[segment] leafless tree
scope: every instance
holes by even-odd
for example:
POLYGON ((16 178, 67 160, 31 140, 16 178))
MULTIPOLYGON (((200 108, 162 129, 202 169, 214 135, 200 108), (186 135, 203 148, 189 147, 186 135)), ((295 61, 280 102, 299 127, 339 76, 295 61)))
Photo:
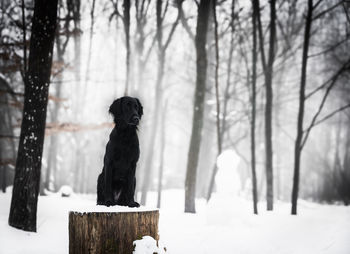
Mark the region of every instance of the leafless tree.
MULTIPOLYGON (((176 28, 179 22, 179 12, 175 21, 172 25, 166 40, 164 40, 163 33, 163 26, 165 17, 168 7, 168 0, 163 10, 162 3, 164 2, 161 0, 157 0, 156 5, 156 14, 157 24, 156 37, 158 48, 158 58, 157 75, 155 91, 154 107, 153 108, 154 110, 152 120, 151 132, 147 143, 150 147, 154 147, 157 131, 158 133, 158 125, 161 107, 160 106, 162 101, 163 95, 163 89, 162 85, 165 71, 166 53, 174 34, 176 28)), ((145 204, 147 199, 147 194, 149 187, 152 172, 151 167, 153 159, 153 153, 152 149, 148 149, 148 153, 146 158, 144 172, 144 177, 142 187, 141 204, 145 204)), ((182 5, 182 2, 178 3, 182 5)))
POLYGON ((48 92, 50 81, 52 59, 52 55, 57 19, 57 0, 36 0, 35 3, 31 37, 28 71, 25 75, 25 97, 21 130, 14 182, 9 219, 9 225, 21 229, 28 231, 36 231, 37 204, 40 180, 42 153, 43 149, 48 92))
POLYGON ((190 145, 188 154, 185 187, 185 212, 194 213, 196 212, 195 207, 195 200, 196 178, 199 152, 201 141, 201 134, 203 125, 204 105, 206 82, 207 64, 206 41, 208 26, 209 13, 211 4, 211 1, 201 0, 198 7, 197 27, 195 41, 197 61, 197 66, 196 85, 194 99, 193 118, 190 145))

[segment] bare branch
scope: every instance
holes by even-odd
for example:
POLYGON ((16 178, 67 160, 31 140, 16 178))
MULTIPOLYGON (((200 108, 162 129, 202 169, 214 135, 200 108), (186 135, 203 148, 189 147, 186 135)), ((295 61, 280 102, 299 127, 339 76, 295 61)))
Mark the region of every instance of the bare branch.
POLYGON ((181 1, 178 5, 179 12, 180 18, 182 25, 187 33, 189 35, 190 39, 194 41, 195 39, 195 37, 192 31, 187 22, 187 18, 186 20, 182 6, 182 2, 181 1))
POLYGON ((0 134, 0 139, 19 139, 19 136, 7 135, 0 134))
POLYGON ((341 107, 336 110, 335 110, 321 119, 316 122, 315 122, 314 126, 315 126, 327 120, 332 117, 336 114, 348 108, 350 108, 350 103, 341 107))
POLYGON ((342 4, 343 1, 339 1, 339 2, 325 10, 322 11, 318 14, 313 17, 313 20, 315 20, 321 17, 325 14, 331 11, 337 7, 342 4))
POLYGON ((323 0, 319 0, 313 7, 313 9, 316 9, 323 0))
POLYGON ((314 94, 325 87, 331 82, 334 83, 342 73, 346 70, 350 68, 350 58, 333 76, 320 86, 311 92, 306 96, 305 95, 305 100, 309 98, 314 94))
POLYGON ((347 42, 350 38, 344 38, 346 39, 342 40, 334 45, 332 45, 332 46, 328 48, 323 51, 313 54, 309 55, 308 57, 310 58, 325 54, 332 51, 339 46, 345 42, 347 42))
POLYGON ((304 132, 306 133, 301 143, 300 149, 302 149, 304 146, 309 136, 311 130, 315 125, 317 121, 317 119, 321 112, 324 106, 329 94, 331 90, 334 86, 337 80, 337 78, 334 78, 331 83, 328 87, 322 99, 319 107, 311 122, 309 126, 304 132))
POLYGON ((124 19, 123 15, 120 14, 118 6, 118 1, 111 0, 112 3, 114 8, 114 11, 109 18, 110 22, 112 20, 113 16, 117 15, 116 16, 121 18, 123 21, 124 19))
POLYGON ((165 51, 168 47, 172 38, 172 37, 179 22, 180 18, 180 11, 178 11, 178 15, 176 20, 173 24, 170 32, 166 41, 166 42, 162 48, 162 50, 164 50, 165 51))
POLYGON ((151 46, 149 48, 143 61, 144 63, 147 62, 150 56, 150 54, 155 44, 156 40, 156 36, 155 35, 152 41, 151 46))
POLYGON ((167 0, 166 3, 163 14, 161 17, 162 21, 163 22, 165 18, 166 14, 168 10, 169 2, 169 0, 167 0))
POLYGON ((267 66, 265 54, 264 45, 264 38, 263 34, 261 21, 260 6, 259 0, 254 0, 254 7, 252 8, 256 8, 257 19, 258 23, 258 28, 259 42, 261 57, 262 64, 263 68, 263 72, 266 73, 267 66))
POLYGON ((343 9, 345 13, 348 23, 350 24, 350 17, 347 9, 345 5, 345 2, 343 2, 342 7, 343 5, 343 9))
POLYGON ((6 86, 6 90, 5 91, 11 95, 16 102, 18 102, 18 100, 16 96, 21 95, 21 96, 24 94, 17 93, 14 91, 6 80, 1 74, 0 77, 0 84, 2 84, 5 88, 6 86))
POLYGON ((3 159, 1 160, 0 161, 0 166, 4 166, 9 165, 15 166, 15 162, 16 163, 13 159, 3 159))

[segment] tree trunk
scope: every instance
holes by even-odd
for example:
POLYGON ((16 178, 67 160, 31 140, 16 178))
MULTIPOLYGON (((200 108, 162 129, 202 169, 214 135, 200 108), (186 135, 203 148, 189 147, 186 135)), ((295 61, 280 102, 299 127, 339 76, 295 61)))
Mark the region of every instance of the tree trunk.
POLYGON ((190 144, 188 156, 185 185, 185 212, 195 213, 195 201, 196 179, 198 161, 201 138, 201 134, 203 125, 204 105, 206 82, 207 64, 206 41, 208 26, 209 12, 211 4, 211 1, 207 1, 201 0, 199 4, 198 11, 196 35, 195 42, 197 59, 196 66, 197 69, 196 84, 194 99, 193 118, 190 144))
MULTIPOLYGON (((48 162, 46 174, 44 184, 44 189, 50 190, 50 186, 51 176, 52 172, 56 172, 57 162, 57 152, 58 138, 55 134, 50 137, 50 146, 48 158, 48 162)), ((56 37, 56 42, 57 60, 62 69, 64 62, 63 56, 65 49, 62 45, 60 38, 60 34, 57 30, 56 37)), ((51 123, 58 123, 58 115, 60 103, 59 101, 55 102, 54 100, 53 104, 53 108, 51 112, 51 123)), ((59 99, 61 97, 62 83, 63 77, 62 72, 57 75, 57 80, 55 92, 55 97, 59 99)))
MULTIPOLYGON (((76 116, 76 122, 81 122, 83 117, 84 111, 82 113, 81 109, 84 108, 86 92, 86 88, 81 80, 81 28, 80 24, 81 18, 81 0, 73 0, 71 8, 73 13, 74 33, 74 65, 75 70, 74 71, 76 82, 76 97, 75 102, 73 105, 73 111, 76 116)), ((83 169, 81 167, 81 162, 85 159, 83 155, 83 150, 82 146, 84 138, 82 133, 76 132, 74 136, 76 146, 75 149, 75 156, 72 163, 75 166, 73 166, 75 181, 76 184, 73 189, 77 192, 80 192, 79 188, 81 179, 80 176, 83 169)), ((56 178, 57 173, 54 171, 54 178, 56 178)), ((58 184, 55 188, 59 188, 58 184)))
MULTIPOLYGON (((6 180, 7 176, 7 166, 5 160, 8 157, 7 154, 8 140, 10 140, 10 138, 8 138, 0 137, 0 183, 2 192, 4 193, 6 192, 7 182, 6 180)), ((8 134, 11 129, 11 122, 8 122, 9 118, 7 115, 8 115, 8 103, 7 94, 2 93, 4 94, 0 94, 0 99, 4 104, 4 106, 0 107, 0 119, 3 119, 0 123, 0 134, 3 135, 10 135, 8 134)), ((0 90, 4 90, 3 89, 2 79, 0 79, 0 90)))
MULTIPOLYGON (((163 22, 165 13, 162 14, 162 0, 157 0, 156 5, 156 19, 157 31, 156 36, 158 47, 158 62, 156 86, 155 96, 154 103, 154 113, 151 130, 150 139, 147 145, 150 147, 154 147, 154 144, 158 127, 158 121, 160 113, 160 106, 162 101, 163 93, 162 83, 163 81, 165 65, 166 51, 170 43, 180 18, 179 13, 177 19, 173 24, 170 31, 168 37, 163 44, 163 22)), ((146 202, 152 171, 151 167, 153 158, 153 153, 152 149, 148 149, 148 154, 146 158, 145 170, 142 189, 141 204, 145 204, 146 202)))
POLYGON ((305 105, 305 93, 307 70, 308 51, 309 47, 310 33, 312 21, 313 7, 313 0, 308 0, 308 11, 306 19, 305 31, 304 35, 303 54, 302 60, 301 79, 299 97, 299 107, 297 129, 297 135, 295 143, 294 156, 294 174, 293 178, 292 201, 292 205, 291 214, 296 216, 297 212, 297 203, 299 187, 300 169, 300 163, 302 147, 303 131, 304 103, 305 105))
POLYGON ((165 134, 166 119, 167 105, 167 101, 164 106, 162 114, 161 131, 161 138, 160 157, 160 162, 158 176, 158 184, 157 193, 158 191, 157 200, 157 208, 160 208, 161 204, 161 203, 162 183, 164 167, 164 163, 165 145, 165 140, 166 132, 165 134))
POLYGON ((275 0, 270 0, 270 31, 269 52, 269 56, 267 65, 267 69, 265 71, 266 102, 265 113, 265 147, 266 157, 265 161, 266 165, 266 174, 267 186, 266 190, 267 206, 267 210, 273 210, 273 165, 272 130, 272 115, 273 91, 272 87, 273 73, 274 53, 276 33, 276 27, 275 23, 276 17, 275 0))
POLYGON ((152 237, 156 240, 158 240, 158 227, 159 213, 158 209, 153 211, 133 212, 87 212, 89 213, 73 212, 69 213, 69 254, 80 253, 96 253, 130 254, 134 251, 133 241, 138 240, 147 235, 152 237))
POLYGON ((89 42, 88 51, 86 68, 85 79, 85 90, 87 90, 87 86, 89 79, 90 75, 90 65, 91 61, 92 49, 94 30, 94 20, 95 2, 97 1, 93 0, 92 1, 92 2, 90 14, 90 21, 91 21, 90 25, 89 42))
MULTIPOLYGON (((6 193, 7 181, 6 183, 7 174, 7 170, 6 166, 0 166, 2 174, 1 172, 1 189, 3 193, 6 193)), ((0 158, 1 160, 1 156, 0 158)))
POLYGON ((46 114, 51 70, 53 45, 56 27, 57 13, 57 4, 58 0, 36 0, 35 3, 30 44, 30 52, 28 68, 25 78, 25 94, 23 114, 16 167, 9 219, 9 225, 21 229, 28 231, 36 231, 36 220, 37 204, 40 181, 41 166, 45 129, 46 114))
POLYGON ((123 19, 125 35, 126 49, 126 73, 125 88, 124 95, 128 95, 129 84, 130 80, 130 4, 130 0, 124 0, 123 5, 123 19))
MULTIPOLYGON (((162 83, 164 75, 165 55, 165 50, 163 47, 162 12, 162 0, 157 0, 156 9, 157 31, 156 38, 157 36, 158 52, 158 57, 157 76, 156 85, 153 114, 151 133, 148 140, 147 145, 150 147, 154 147, 156 138, 156 135, 158 131, 158 124, 160 112, 160 107, 162 100, 163 95, 162 87, 162 83)), ((153 150, 148 148, 148 153, 146 158, 145 165, 144 175, 142 187, 141 202, 142 205, 145 205, 147 200, 147 193, 149 189, 150 181, 152 172, 153 150)))
POLYGON ((256 81, 257 77, 256 73, 257 51, 257 30, 256 26, 257 20, 257 14, 258 8, 257 10, 256 0, 254 0, 253 5, 253 14, 252 18, 253 28, 253 36, 252 69, 252 81, 251 114, 251 156, 252 178, 252 186, 253 206, 253 210, 254 214, 258 214, 257 201, 258 203, 257 194, 257 190, 256 167, 256 144, 255 140, 256 118, 256 81))
MULTIPOLYGON (((213 10, 214 31, 215 45, 215 79, 215 87, 216 109, 216 121, 217 143, 217 147, 218 151, 217 152, 217 156, 221 155, 222 149, 222 132, 220 118, 220 110, 219 89, 219 48, 218 29, 218 25, 216 11, 216 2, 214 1, 212 2, 213 10)), ((209 187, 207 196, 207 200, 208 202, 210 198, 213 190, 215 179, 216 173, 217 175, 218 168, 215 160, 215 165, 212 172, 210 179, 209 187)))
POLYGON ((149 53, 153 46, 153 43, 144 57, 145 42, 146 38, 145 31, 145 26, 147 23, 147 15, 149 8, 150 1, 142 0, 135 0, 135 9, 136 27, 135 46, 137 54, 137 83, 133 84, 134 93, 136 90, 140 97, 144 99, 144 80, 145 64, 147 61, 150 54, 149 53))

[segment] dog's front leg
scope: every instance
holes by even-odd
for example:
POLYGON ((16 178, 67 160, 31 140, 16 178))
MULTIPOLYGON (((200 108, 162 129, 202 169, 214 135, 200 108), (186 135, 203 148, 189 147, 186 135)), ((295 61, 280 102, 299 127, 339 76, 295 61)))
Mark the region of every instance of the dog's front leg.
POLYGON ((136 179, 135 175, 136 167, 136 163, 133 163, 133 164, 130 171, 129 172, 127 180, 127 188, 126 192, 127 204, 129 207, 138 207, 140 206, 139 203, 135 202, 134 197, 136 185, 136 179))
POLYGON ((127 205, 130 207, 138 207, 141 205, 135 201, 134 200, 134 196, 136 184, 136 178, 134 177, 130 179, 127 180, 129 181, 127 185, 127 192, 126 196, 127 200, 127 205))
POLYGON ((112 183, 113 175, 112 168, 110 167, 106 167, 105 170, 105 180, 104 178, 105 186, 105 205, 109 206, 113 204, 113 196, 112 183))

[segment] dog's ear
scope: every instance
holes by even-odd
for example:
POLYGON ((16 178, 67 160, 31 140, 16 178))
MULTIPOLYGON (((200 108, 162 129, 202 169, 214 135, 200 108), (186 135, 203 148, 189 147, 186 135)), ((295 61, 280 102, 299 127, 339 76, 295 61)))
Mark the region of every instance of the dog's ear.
POLYGON ((137 102, 138 106, 138 114, 140 118, 140 120, 143 114, 143 107, 139 100, 140 99, 135 98, 137 102))
POLYGON ((111 114, 116 118, 120 117, 122 114, 122 98, 120 98, 116 100, 110 105, 109 112, 111 114))

